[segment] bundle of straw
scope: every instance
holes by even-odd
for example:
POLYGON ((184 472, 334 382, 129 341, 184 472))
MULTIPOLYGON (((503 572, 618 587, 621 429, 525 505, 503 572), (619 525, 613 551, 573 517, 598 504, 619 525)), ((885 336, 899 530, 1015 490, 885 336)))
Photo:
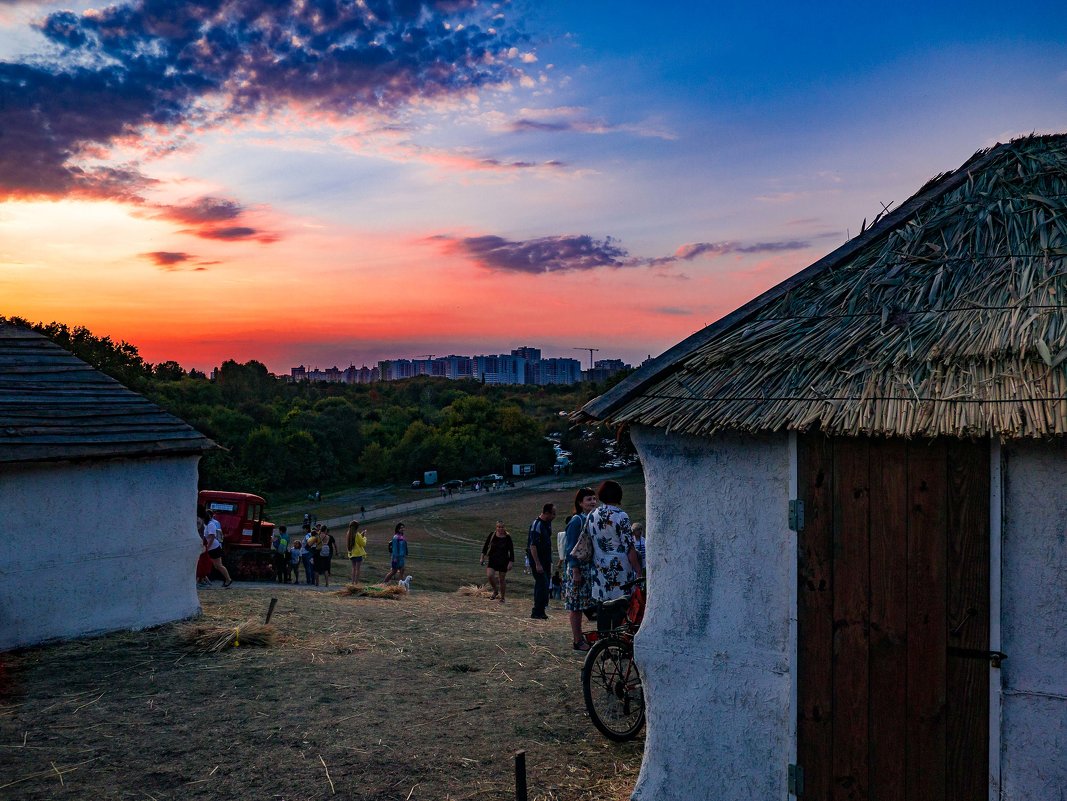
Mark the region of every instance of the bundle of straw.
POLYGON ((266 647, 274 644, 277 632, 274 626, 253 621, 246 621, 230 627, 191 624, 180 627, 177 632, 178 639, 189 649, 203 653, 216 653, 227 648, 248 647, 266 647))

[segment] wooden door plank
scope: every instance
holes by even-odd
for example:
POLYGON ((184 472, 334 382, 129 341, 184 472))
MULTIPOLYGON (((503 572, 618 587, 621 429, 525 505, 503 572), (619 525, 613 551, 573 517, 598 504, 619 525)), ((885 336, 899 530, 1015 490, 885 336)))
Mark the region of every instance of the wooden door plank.
POLYGON ((804 767, 805 800, 826 801, 830 798, 832 739, 832 662, 831 657, 833 610, 832 572, 833 546, 832 529, 832 446, 829 438, 819 433, 798 437, 798 489, 805 506, 805 525, 798 535, 798 722, 798 764, 804 767))
POLYGON ((833 623, 834 633, 833 658, 833 707, 834 715, 832 749, 833 781, 831 798, 837 801, 867 801, 869 781, 868 744, 868 707, 869 685, 868 658, 869 568, 870 440, 863 438, 836 438, 834 442, 834 553, 833 623))
MULTIPOLYGON (((952 441, 947 444, 948 503, 947 534, 947 610, 948 646, 984 651, 989 648, 989 443, 985 442, 952 441)), ((970 801, 986 797, 988 793, 989 662, 984 660, 950 655, 947 662, 947 801, 970 801)))
POLYGON ((905 801, 905 776, 907 643, 907 528, 908 510, 906 441, 898 439, 872 442, 871 470, 870 561, 870 798, 874 801, 905 801))
POLYGON ((908 490, 909 494, 908 545, 907 733, 906 754, 906 801, 944 801, 946 786, 946 601, 945 592, 947 547, 946 524, 946 446, 944 440, 920 441, 908 444, 908 490))

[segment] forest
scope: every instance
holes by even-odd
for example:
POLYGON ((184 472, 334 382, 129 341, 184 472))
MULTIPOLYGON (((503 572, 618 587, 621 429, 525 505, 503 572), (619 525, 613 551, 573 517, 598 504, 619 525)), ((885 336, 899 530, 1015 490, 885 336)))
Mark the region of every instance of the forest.
POLYGON ((362 385, 294 382, 273 375, 259 361, 224 361, 213 380, 198 370, 187 370, 173 360, 152 365, 141 357, 135 345, 97 336, 86 328, 0 317, 0 322, 30 327, 185 421, 223 447, 206 455, 200 465, 200 486, 235 488, 258 492, 312 490, 359 484, 418 481, 426 470, 437 470, 441 481, 493 473, 508 474, 513 463, 535 463, 539 472, 550 470, 556 458, 548 436, 557 438, 571 452, 574 469, 595 469, 605 460, 605 440, 614 435, 605 429, 572 429, 566 415, 607 388, 603 383, 562 386, 492 385, 427 377, 362 385))

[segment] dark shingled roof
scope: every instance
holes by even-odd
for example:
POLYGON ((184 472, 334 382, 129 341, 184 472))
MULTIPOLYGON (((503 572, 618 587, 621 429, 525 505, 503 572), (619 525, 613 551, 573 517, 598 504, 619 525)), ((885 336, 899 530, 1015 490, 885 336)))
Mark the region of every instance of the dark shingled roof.
POLYGON ((219 447, 198 431, 110 377, 98 371, 38 333, 20 327, 0 324, 0 463, 186 454, 196 454, 219 447))
POLYGON ((998 437, 1009 439, 1067 435, 1067 135, 1027 137, 980 152, 956 171, 933 179, 909 200, 837 250, 674 347, 583 408, 575 418, 641 424, 704 436, 723 429, 746 431, 818 430, 839 435, 998 437))

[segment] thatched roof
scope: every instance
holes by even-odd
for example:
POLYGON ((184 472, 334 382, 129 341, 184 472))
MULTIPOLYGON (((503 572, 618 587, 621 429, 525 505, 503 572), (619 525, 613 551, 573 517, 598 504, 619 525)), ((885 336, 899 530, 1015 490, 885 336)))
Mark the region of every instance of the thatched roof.
POLYGON ((854 435, 1043 437, 1067 432, 1067 135, 1024 138, 980 152, 955 172, 935 178, 899 208, 826 257, 678 345, 584 407, 576 417, 649 425, 701 435, 724 429, 749 431, 822 429, 825 433, 854 435))
POLYGON ((20 327, 0 324, 0 463, 197 454, 218 446, 181 420, 82 361, 38 333, 20 327))

